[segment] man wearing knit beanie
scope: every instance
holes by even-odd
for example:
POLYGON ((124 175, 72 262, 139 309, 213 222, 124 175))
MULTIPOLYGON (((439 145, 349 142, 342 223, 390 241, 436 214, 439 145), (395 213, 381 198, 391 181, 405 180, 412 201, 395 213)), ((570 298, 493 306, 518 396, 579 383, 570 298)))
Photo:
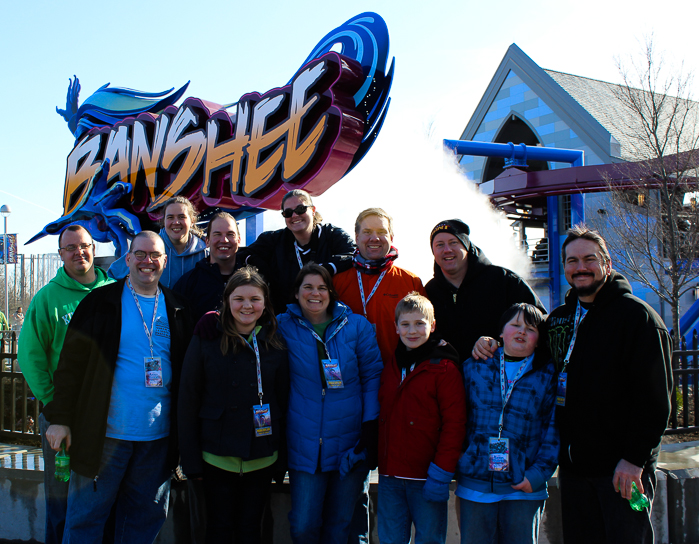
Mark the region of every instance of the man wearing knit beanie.
POLYGON ((440 221, 432 230, 430 237, 432 251, 435 259, 434 276, 425 287, 428 297, 434 306, 438 333, 456 348, 462 360, 468 358, 475 343, 480 336, 497 336, 497 325, 501 316, 512 304, 522 302, 534 304, 545 314, 546 309, 526 282, 512 271, 492 264, 478 247, 470 241, 470 227, 458 218, 440 221))

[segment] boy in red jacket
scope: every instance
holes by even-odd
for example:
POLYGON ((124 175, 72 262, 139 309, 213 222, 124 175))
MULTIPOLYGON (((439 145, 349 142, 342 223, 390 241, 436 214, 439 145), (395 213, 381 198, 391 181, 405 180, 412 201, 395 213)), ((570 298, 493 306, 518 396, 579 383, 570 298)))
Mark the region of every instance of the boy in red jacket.
POLYGON ((399 302, 395 311, 396 329, 401 341, 383 370, 379 395, 381 406, 379 420, 379 474, 378 523, 379 539, 382 544, 406 544, 410 541, 411 525, 415 525, 415 544, 444 544, 446 539, 449 487, 464 443, 466 427, 465 393, 456 350, 448 343, 429 337, 435 329, 434 308, 427 298, 413 291, 399 302))

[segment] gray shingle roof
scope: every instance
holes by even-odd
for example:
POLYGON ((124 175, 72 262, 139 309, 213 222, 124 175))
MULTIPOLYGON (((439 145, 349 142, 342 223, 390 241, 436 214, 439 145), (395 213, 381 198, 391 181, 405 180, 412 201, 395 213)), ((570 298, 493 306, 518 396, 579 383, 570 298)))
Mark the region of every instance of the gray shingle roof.
MULTIPOLYGON (((611 154, 624 160, 637 160, 644 157, 640 147, 639 138, 644 134, 640 122, 618 98, 618 93, 624 88, 619 85, 574 75, 545 69, 544 72, 548 75, 607 130, 617 142, 612 141, 611 154)), ((690 121, 689 126, 693 133, 699 129, 699 102, 690 102, 693 108, 694 114, 690 121)), ((681 151, 687 150, 687 146, 682 146, 681 151)))

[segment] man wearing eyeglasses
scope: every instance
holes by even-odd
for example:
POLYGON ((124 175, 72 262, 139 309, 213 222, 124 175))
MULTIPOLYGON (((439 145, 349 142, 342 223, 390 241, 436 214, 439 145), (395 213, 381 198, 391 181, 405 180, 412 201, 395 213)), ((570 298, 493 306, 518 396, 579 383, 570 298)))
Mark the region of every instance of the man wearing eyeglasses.
POLYGON ((64 441, 70 454, 72 471, 64 542, 101 542, 105 521, 114 505, 116 514, 115 542, 153 543, 167 515, 171 471, 178 463, 175 413, 181 364, 191 336, 191 318, 180 298, 158 282, 168 261, 162 239, 153 232, 143 231, 134 238, 126 258, 129 276, 90 293, 76 309, 67 332, 55 377, 55 396, 45 410, 52 423, 47 432, 47 439, 54 450, 58 450, 64 441))
MULTIPOLYGON (((54 393, 53 379, 68 326, 74 311, 85 296, 94 289, 112 282, 103 270, 94 265, 94 244, 89 232, 81 226, 71 225, 60 234, 58 243, 60 256, 63 264, 53 279, 34 296, 28 308, 18 346, 18 362, 28 384, 35 397, 44 405, 52 400, 54 393)), ((54 453, 44 436, 50 424, 42 411, 39 420, 44 460, 44 484, 46 507, 45 543, 50 544, 61 544, 66 512, 68 484, 54 479, 54 453)))

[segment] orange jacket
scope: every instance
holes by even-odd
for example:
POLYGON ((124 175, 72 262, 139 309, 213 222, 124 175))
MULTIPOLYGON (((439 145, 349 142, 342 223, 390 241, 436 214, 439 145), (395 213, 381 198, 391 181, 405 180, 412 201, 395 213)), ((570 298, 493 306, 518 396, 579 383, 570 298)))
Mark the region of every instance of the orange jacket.
MULTIPOLYGON (((398 302, 411 291, 417 291, 420 295, 427 296, 425 290, 419 277, 405 270, 391 264, 380 285, 367 304, 367 318, 375 327, 377 334, 377 340, 384 364, 388 362, 393 355, 399 339, 396 329, 395 320, 395 309, 398 302)), ((353 312, 360 315, 364 314, 357 276, 357 270, 353 268, 334 276, 333 284, 339 295, 340 300, 349 306, 353 312)), ((380 275, 361 274, 365 298, 369 296, 380 275)))

